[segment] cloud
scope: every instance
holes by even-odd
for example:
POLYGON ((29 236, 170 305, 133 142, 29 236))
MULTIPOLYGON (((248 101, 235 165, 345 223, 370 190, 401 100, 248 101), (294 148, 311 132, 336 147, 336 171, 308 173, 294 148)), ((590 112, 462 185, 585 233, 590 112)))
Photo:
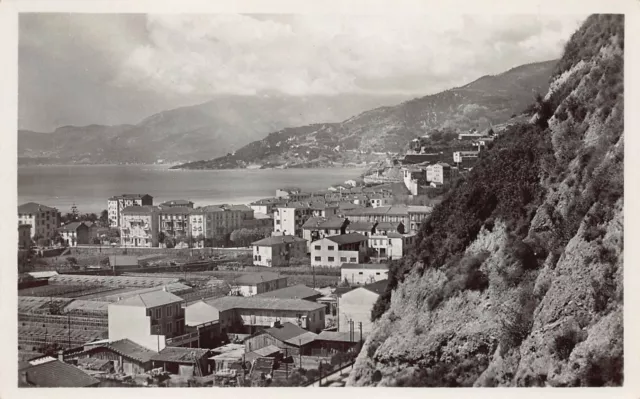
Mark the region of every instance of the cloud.
POLYGON ((225 15, 147 15, 148 43, 135 47, 122 61, 113 84, 125 87, 132 85, 161 93, 171 93, 208 95, 221 93, 246 94, 275 91, 293 95, 321 95, 360 92, 425 94, 465 83, 478 76, 500 72, 520 64, 557 58, 561 55, 564 44, 585 16, 492 15, 397 15, 389 16, 299 15, 277 16, 225 15))

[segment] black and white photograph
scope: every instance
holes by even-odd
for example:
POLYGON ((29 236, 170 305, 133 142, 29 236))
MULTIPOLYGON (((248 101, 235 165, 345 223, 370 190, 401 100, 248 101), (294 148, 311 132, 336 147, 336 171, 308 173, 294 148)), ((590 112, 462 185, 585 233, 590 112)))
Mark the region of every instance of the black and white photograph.
POLYGON ((526 9, 519 13, 458 11, 386 13, 350 9, 350 13, 262 12, 85 12, 16 12, 17 90, 14 122, 17 148, 9 147, 18 192, 8 194, 7 213, 17 207, 17 221, 3 241, 8 254, 17 248, 17 268, 6 262, 3 286, 16 300, 2 312, 17 324, 7 345, 18 394, 25 388, 389 387, 436 388, 478 387, 624 387, 636 376, 625 367, 625 359, 639 355, 625 349, 624 282, 624 169, 625 79, 636 73, 625 57, 626 13, 593 13, 587 8, 555 13, 546 1, 544 13, 526 9))

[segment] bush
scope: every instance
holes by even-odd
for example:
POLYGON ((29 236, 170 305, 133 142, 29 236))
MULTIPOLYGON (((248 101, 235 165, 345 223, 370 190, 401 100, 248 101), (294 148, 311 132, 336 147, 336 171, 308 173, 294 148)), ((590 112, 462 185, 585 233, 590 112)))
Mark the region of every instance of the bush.
POLYGON ((589 356, 585 371, 585 384, 592 387, 615 386, 621 386, 623 383, 623 375, 624 361, 622 356, 613 356, 606 354, 598 356, 589 356))
POLYGON ((561 360, 567 360, 575 347, 578 343, 582 341, 579 333, 575 329, 571 328, 564 328, 559 334, 555 336, 553 343, 553 350, 558 356, 561 360))

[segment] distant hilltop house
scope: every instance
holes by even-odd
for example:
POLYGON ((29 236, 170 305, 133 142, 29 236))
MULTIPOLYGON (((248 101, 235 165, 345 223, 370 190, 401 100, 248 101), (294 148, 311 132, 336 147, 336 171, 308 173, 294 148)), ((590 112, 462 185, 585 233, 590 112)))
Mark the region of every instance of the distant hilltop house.
POLYGON ((121 194, 123 195, 114 196, 108 199, 107 208, 110 227, 120 227, 122 224, 122 212, 125 208, 133 206, 153 206, 153 197, 148 194, 121 194))
POLYGON ((33 202, 29 202, 21 205, 18 208, 18 221, 19 225, 31 225, 30 235, 32 240, 36 236, 41 238, 48 239, 52 238, 56 232, 60 222, 59 213, 57 209, 33 202))

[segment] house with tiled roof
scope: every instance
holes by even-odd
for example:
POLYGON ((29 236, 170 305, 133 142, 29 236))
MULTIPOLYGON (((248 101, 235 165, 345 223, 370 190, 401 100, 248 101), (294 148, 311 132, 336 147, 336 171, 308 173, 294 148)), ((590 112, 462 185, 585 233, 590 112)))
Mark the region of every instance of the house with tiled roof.
POLYGON ((366 260, 368 250, 367 237, 358 233, 349 233, 326 237, 320 240, 313 242, 311 246, 311 266, 329 266, 338 268, 344 263, 360 263, 366 260))
POLYGON ((293 323, 287 322, 276 322, 274 326, 257 332, 245 340, 245 352, 251 352, 263 348, 271 346, 279 348, 285 356, 311 355, 312 344, 319 335, 306 330, 293 323))
POLYGON ((316 241, 325 237, 330 236, 345 234, 349 221, 345 218, 335 216, 330 218, 322 217, 311 217, 302 225, 303 232, 303 236, 307 241, 307 251, 310 252, 312 242, 316 241))
POLYGON ((194 207, 194 202, 188 200, 180 199, 178 200, 174 200, 166 201, 161 204, 160 203, 160 207, 185 207, 193 209, 194 207))
POLYGON ((90 227, 83 222, 72 222, 58 228, 58 232, 62 238, 65 242, 65 245, 72 247, 76 247, 78 245, 86 244, 90 244, 90 227))
POLYGON ((263 272, 265 273, 248 273, 235 278, 231 285, 231 291, 233 294, 247 297, 267 292, 286 287, 287 285, 287 278, 275 273, 263 272))
POLYGON ((57 388, 76 388, 97 387, 100 381, 77 367, 53 358, 48 358, 41 361, 24 363, 20 365, 18 370, 19 376, 18 387, 24 387, 57 388))
POLYGON ((185 300, 163 289, 143 293, 123 299, 108 305, 109 341, 117 341, 123 339, 128 339, 151 350, 160 351, 166 346, 166 340, 185 333, 185 311, 183 307, 185 300))
POLYGON ((295 265, 295 262, 305 257, 307 253, 307 240, 294 236, 290 235, 274 236, 276 235, 253 242, 251 245, 253 249, 253 263, 255 266, 274 267, 290 266, 295 265))

